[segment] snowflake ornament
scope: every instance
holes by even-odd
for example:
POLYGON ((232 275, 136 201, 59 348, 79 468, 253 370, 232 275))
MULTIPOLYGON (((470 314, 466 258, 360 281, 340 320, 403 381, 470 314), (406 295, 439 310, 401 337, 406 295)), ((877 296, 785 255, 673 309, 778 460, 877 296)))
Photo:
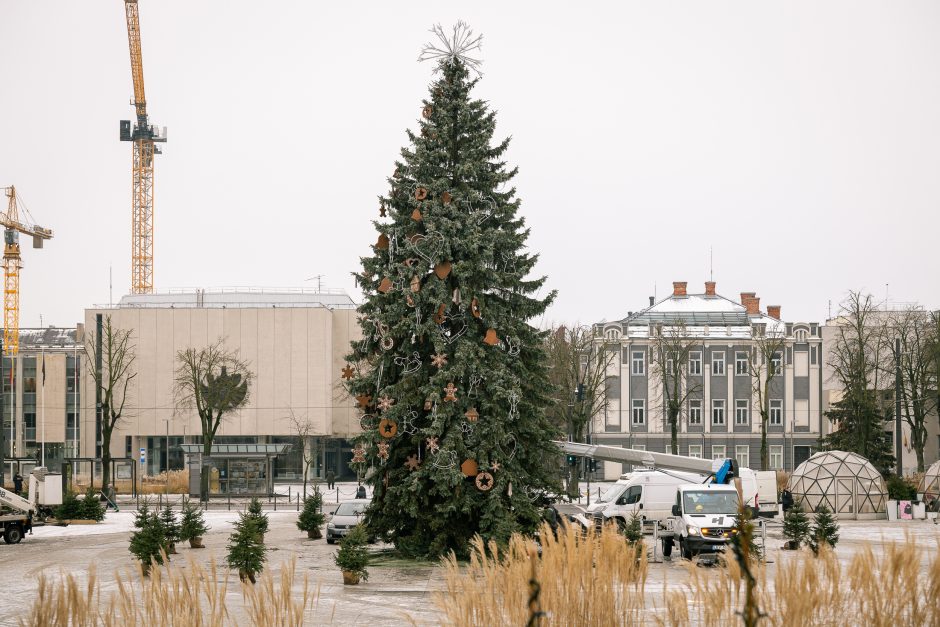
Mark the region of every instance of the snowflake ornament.
POLYGON ((428 43, 424 45, 418 59, 419 61, 440 61, 448 63, 462 62, 469 69, 474 71, 478 76, 482 76, 480 69, 483 60, 469 55, 473 53, 478 53, 482 47, 482 35, 475 35, 468 25, 461 20, 456 23, 449 34, 444 31, 440 24, 434 25, 430 31, 437 37, 438 41, 428 43))
POLYGON ((441 368, 447 364, 448 362, 447 356, 445 354, 437 353, 432 357, 431 361, 434 366, 438 368, 441 368))
POLYGON ((439 441, 438 437, 430 437, 426 439, 426 443, 427 447, 431 453, 436 453, 440 448, 439 441))
POLYGON ((382 396, 378 401, 377 405, 379 409, 383 411, 387 411, 394 405, 395 401, 387 396, 382 396))

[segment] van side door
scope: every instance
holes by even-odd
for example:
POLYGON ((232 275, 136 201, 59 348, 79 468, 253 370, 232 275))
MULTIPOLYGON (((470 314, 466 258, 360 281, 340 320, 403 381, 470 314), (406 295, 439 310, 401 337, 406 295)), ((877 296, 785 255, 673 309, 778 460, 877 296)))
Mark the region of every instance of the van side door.
POLYGON ((635 512, 639 509, 642 509, 641 498, 642 500, 642 486, 636 485, 630 487, 618 500, 618 505, 622 505, 624 510, 629 513, 635 512))

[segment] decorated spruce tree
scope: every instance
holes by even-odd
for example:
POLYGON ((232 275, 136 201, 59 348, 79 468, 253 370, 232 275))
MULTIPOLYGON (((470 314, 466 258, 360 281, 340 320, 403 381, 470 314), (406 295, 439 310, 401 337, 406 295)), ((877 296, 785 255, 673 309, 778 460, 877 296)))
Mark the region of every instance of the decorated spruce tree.
POLYGON ((509 140, 494 141, 495 115, 484 102, 472 97, 479 60, 470 57, 481 42, 461 23, 448 35, 438 27, 434 28, 442 44, 426 46, 421 57, 438 63, 428 98, 422 102, 418 132, 407 132, 410 142, 395 165, 388 194, 379 199, 378 236, 356 278, 366 297, 359 310, 364 339, 354 343, 343 375, 360 411, 363 433, 355 442, 353 465, 374 488, 374 499, 364 518, 370 534, 390 539, 406 554, 434 556, 452 550, 464 555, 474 534, 504 542, 513 531, 533 531, 538 524, 540 495, 555 487, 555 433, 544 415, 549 387, 540 332, 529 323, 543 313, 555 294, 537 297, 545 279, 531 276, 537 257, 524 249, 528 230, 518 214, 520 203, 510 182, 517 172, 502 160, 509 140))

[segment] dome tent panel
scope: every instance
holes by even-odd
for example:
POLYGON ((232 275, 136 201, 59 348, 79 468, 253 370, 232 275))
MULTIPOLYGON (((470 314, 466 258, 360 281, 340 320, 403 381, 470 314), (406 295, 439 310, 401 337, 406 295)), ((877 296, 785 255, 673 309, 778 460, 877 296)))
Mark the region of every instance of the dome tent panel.
POLYGON ((855 517, 874 518, 884 514, 887 491, 881 475, 866 459, 855 453, 840 451, 817 452, 795 470, 787 483, 795 501, 802 500, 807 511, 816 512, 822 503, 841 517, 850 518, 855 517))
POLYGON ((921 481, 918 492, 924 494, 925 501, 930 501, 931 499, 940 498, 940 460, 930 466, 925 473, 921 481))

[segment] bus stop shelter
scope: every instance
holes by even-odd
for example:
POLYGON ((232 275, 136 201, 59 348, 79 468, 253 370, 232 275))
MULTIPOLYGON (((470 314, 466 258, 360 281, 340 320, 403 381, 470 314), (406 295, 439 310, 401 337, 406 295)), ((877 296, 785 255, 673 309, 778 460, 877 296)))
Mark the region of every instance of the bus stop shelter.
POLYGON ((210 474, 209 487, 209 496, 266 496, 273 493, 273 461, 278 455, 286 453, 291 445, 287 443, 267 444, 212 444, 209 457, 203 457, 203 444, 183 444, 179 445, 186 457, 190 481, 190 495, 198 496, 200 491, 201 474, 205 468, 210 474))

